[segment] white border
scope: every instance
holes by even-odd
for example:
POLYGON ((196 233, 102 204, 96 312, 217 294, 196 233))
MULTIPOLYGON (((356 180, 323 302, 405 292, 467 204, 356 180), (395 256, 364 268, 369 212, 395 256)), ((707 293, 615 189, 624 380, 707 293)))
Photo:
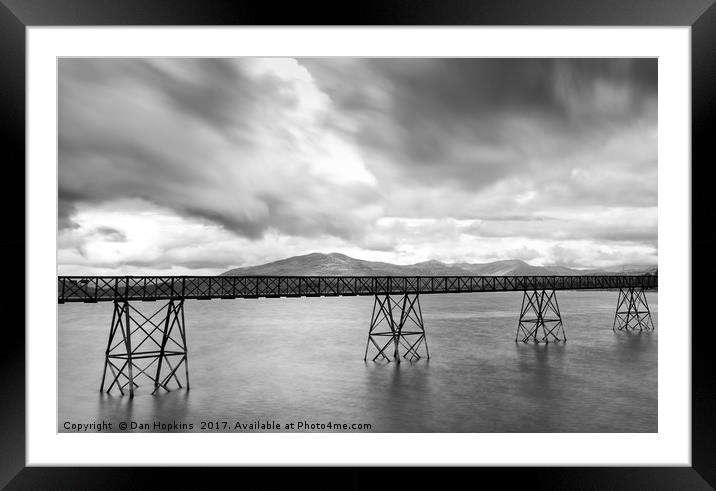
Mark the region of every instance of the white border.
POLYGON ((27 465, 217 464, 351 464, 618 465, 691 465, 690 350, 691 339, 690 298, 690 28, 673 28, 32 28, 27 29, 27 65, 27 193, 27 465), (56 60, 60 56, 326 56, 659 57, 659 253, 660 279, 658 371, 658 434, 88 434, 57 433, 56 344, 56 140, 56 60))

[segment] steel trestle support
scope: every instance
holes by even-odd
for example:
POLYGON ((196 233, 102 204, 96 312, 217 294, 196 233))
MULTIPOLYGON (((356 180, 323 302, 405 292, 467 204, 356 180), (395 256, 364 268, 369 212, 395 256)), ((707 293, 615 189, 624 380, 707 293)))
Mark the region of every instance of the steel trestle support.
POLYGON ((644 288, 620 288, 613 326, 614 331, 618 330, 633 331, 638 329, 640 331, 650 331, 655 329, 646 297, 644 288))
POLYGON ((515 341, 527 342, 531 340, 537 343, 543 342, 547 343, 552 342, 566 341, 566 336, 563 325, 555 290, 525 290, 520 315, 515 341))
POLYGON ((188 359, 184 315, 184 300, 171 300, 149 316, 144 314, 128 301, 116 300, 114 304, 114 309, 107 347, 100 391, 104 391, 107 382, 107 394, 116 387, 123 396, 127 388, 131 399, 134 395, 135 388, 139 387, 137 380, 142 376, 151 380, 154 394, 161 388, 169 391, 169 384, 174 381, 178 387, 183 388, 179 378, 179 368, 184 365, 186 389, 189 389, 188 359))
POLYGON ((391 362, 390 352, 392 351, 392 356, 399 364, 400 360, 400 349, 401 345, 404 351, 402 356, 410 361, 415 361, 422 358, 421 353, 424 349, 424 356, 429 359, 429 353, 426 336, 418 294, 409 294, 395 295, 384 294, 375 296, 374 304, 364 358, 367 362, 370 347, 373 346, 375 353, 371 360, 383 359, 391 362))

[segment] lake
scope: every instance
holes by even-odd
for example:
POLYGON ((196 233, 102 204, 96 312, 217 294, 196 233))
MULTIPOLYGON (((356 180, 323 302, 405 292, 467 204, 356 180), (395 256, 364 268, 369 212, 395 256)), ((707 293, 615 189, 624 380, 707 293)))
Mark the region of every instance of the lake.
MULTIPOLYGON (((612 332, 612 326, 618 291, 559 291, 557 295, 568 342, 536 345, 514 342, 522 292, 422 295, 420 299, 431 359, 408 363, 363 362, 373 301, 371 297, 252 299, 185 301, 185 309, 191 390, 175 390, 152 396, 153 387, 143 378, 133 400, 114 391, 112 395, 99 394, 105 350, 113 308, 111 303, 59 305, 58 337, 59 376, 58 431, 65 431, 65 423, 113 422, 113 428, 123 421, 152 424, 163 423, 158 432, 192 427, 186 431, 202 431, 202 423, 217 422, 221 431, 252 431, 246 425, 261 423, 353 424, 370 425, 353 431, 388 432, 657 432, 657 331, 639 333, 612 332)), ((657 292, 648 292, 647 297, 657 329, 657 292)), ((157 309, 161 303, 137 304, 138 308, 157 309)))

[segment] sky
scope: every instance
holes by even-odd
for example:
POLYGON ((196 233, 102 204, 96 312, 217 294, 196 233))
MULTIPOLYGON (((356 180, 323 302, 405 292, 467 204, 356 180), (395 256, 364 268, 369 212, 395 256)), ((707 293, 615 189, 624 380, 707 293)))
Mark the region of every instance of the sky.
POLYGON ((64 58, 59 60, 58 114, 58 261, 60 274, 210 274, 312 252, 339 252, 356 258, 406 264, 430 260, 477 263, 519 258, 531 264, 591 268, 657 263, 657 60, 649 59, 206 58, 64 58))

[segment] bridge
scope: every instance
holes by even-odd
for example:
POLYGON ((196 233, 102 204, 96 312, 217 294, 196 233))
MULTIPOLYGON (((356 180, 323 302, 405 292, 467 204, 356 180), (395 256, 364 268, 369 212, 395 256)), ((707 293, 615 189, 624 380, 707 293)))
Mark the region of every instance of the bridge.
POLYGON ((299 297, 374 296, 374 302, 364 357, 367 362, 370 350, 371 360, 400 361, 400 357, 413 361, 430 357, 419 298, 423 294, 442 294, 523 291, 515 342, 567 342, 556 293, 561 290, 619 290, 612 330, 626 331, 655 329, 644 291, 658 287, 658 277, 654 275, 593 275, 585 276, 58 276, 58 304, 81 302, 87 303, 110 302, 114 304, 100 391, 107 385, 107 394, 116 387, 122 395, 127 388, 132 398, 140 376, 148 378, 154 386, 153 395, 160 389, 168 390, 173 382, 181 389, 180 370, 183 365, 186 388, 190 388, 184 312, 184 300, 299 297), (147 314, 136 307, 137 302, 163 301, 162 307, 147 314))

